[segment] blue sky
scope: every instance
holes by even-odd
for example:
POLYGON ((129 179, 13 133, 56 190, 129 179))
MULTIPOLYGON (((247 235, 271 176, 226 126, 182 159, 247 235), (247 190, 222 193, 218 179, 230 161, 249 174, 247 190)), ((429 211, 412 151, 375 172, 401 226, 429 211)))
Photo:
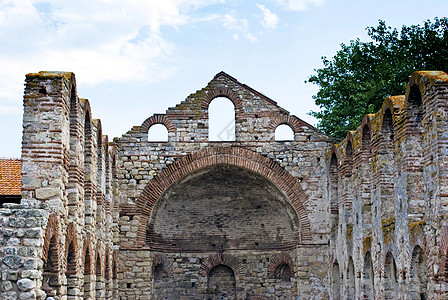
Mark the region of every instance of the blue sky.
POLYGON ((316 121, 306 113, 316 109, 312 97, 318 87, 303 82, 313 73, 313 69, 321 67, 321 56, 332 57, 340 47, 340 43, 347 43, 352 39, 367 40, 365 27, 377 25, 380 18, 393 27, 422 23, 426 19, 447 16, 448 0, 413 1, 389 0, 366 1, 338 0, 210 0, 88 0, 65 1, 57 0, 0 0, 0 136, 1 142, 0 157, 20 157, 23 86, 25 74, 45 70, 71 71, 76 74, 79 97, 88 98, 92 106, 93 117, 102 119, 103 133, 109 135, 109 140, 124 133, 135 125, 139 125, 148 117, 155 113, 161 113, 185 99, 188 95, 205 86, 218 72, 223 71, 271 98, 293 114, 314 125, 316 121))

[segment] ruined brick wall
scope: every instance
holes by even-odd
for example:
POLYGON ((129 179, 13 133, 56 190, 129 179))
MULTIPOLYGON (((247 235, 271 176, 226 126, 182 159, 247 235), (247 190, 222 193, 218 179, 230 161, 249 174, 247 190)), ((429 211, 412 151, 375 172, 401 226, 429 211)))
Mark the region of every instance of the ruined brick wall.
POLYGON ((448 76, 441 72, 417 72, 412 75, 406 95, 387 98, 378 114, 366 115, 360 127, 337 145, 310 125, 287 112, 270 99, 221 71, 208 84, 165 113, 151 116, 111 143, 102 133, 101 122, 92 118, 89 101, 77 97, 75 79, 73 73, 41 72, 27 75, 24 99, 22 166, 22 199, 20 204, 5 204, 0 210, 0 299, 44 299, 48 296, 64 299, 293 299, 398 299, 443 298, 448 290, 448 227, 446 223, 448 200, 446 167, 448 76), (209 141, 209 105, 216 97, 225 97, 233 103, 235 111, 235 139, 223 142, 209 141), (148 141, 148 131, 154 124, 162 124, 168 129, 168 140, 163 142, 148 141), (274 131, 281 124, 289 125, 295 135, 287 141, 274 140, 274 131))
POLYGON ((88 101, 77 97, 75 79, 72 73, 42 72, 27 75, 24 99, 22 156, 22 203, 5 205, 0 211, 0 223, 2 236, 0 246, 0 254, 2 262, 2 274, 0 299, 46 299, 47 295, 62 299, 84 299, 89 297, 100 299, 112 299, 113 295, 114 276, 117 254, 117 222, 118 212, 113 208, 116 196, 112 191, 115 150, 109 148, 107 138, 102 136, 100 122, 92 119, 88 101))
POLYGON ((366 115, 360 127, 355 131, 348 133, 346 139, 334 147, 327 158, 330 177, 329 193, 332 210, 331 266, 328 273, 331 277, 332 299, 443 299, 448 291, 447 274, 448 231, 446 222, 447 210, 447 187, 445 166, 447 159, 447 130, 448 76, 442 72, 415 72, 410 79, 406 95, 386 98, 380 111, 373 115, 366 115))
POLYGON ((298 297, 328 298, 328 279, 325 270, 328 260, 327 243, 329 236, 328 204, 325 200, 326 196, 327 173, 324 157, 331 147, 330 140, 312 127, 279 107, 275 102, 224 73, 219 73, 206 87, 188 96, 186 100, 162 114, 152 116, 113 142, 117 148, 120 194, 120 228, 119 293, 125 299, 163 297, 209 299, 227 295, 239 299, 290 299, 298 297), (235 106, 235 141, 213 142, 208 141, 209 124, 208 105, 217 97, 227 97, 235 106), (148 141, 148 129, 155 124, 164 124, 168 130, 168 142, 160 143, 148 141), (275 141, 274 132, 279 124, 288 124, 294 132, 294 141, 275 141), (157 279, 164 269, 168 269, 166 279, 157 279), (160 256, 164 257, 163 264, 154 262, 160 256), (232 291, 221 291, 222 286, 232 287, 232 291), (141 257, 145 257, 151 263, 143 265, 141 257), (283 269, 287 275, 282 282, 283 269))

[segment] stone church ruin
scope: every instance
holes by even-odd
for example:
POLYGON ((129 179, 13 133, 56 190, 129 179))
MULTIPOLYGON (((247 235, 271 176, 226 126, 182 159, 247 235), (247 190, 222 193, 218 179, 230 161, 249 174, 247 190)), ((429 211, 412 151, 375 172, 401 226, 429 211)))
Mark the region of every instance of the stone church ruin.
POLYGON ((1 160, 0 168, 1 195, 0 222, 0 299, 236 299, 240 300, 283 299, 448 299, 448 75, 442 72, 419 71, 410 76, 406 95, 388 97, 376 114, 366 115, 357 130, 349 132, 339 144, 279 106, 276 102, 223 72, 218 73, 208 84, 162 114, 151 115, 120 137, 109 140, 90 108, 89 100, 77 97, 75 74, 66 72, 40 72, 26 75, 24 100, 22 156, 18 161, 1 160), (226 141, 209 141, 209 104, 219 96, 230 100, 234 108, 234 131, 226 141), (152 141, 148 133, 158 123, 167 129, 167 141, 152 141), (292 132, 290 140, 275 140, 275 130, 282 125, 288 126, 292 132))

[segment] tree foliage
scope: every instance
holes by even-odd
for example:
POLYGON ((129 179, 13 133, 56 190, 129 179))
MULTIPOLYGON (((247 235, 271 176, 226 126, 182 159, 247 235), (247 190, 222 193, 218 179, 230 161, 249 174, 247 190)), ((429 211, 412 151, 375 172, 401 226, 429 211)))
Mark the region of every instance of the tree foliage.
POLYGON ((436 17, 432 23, 429 19, 422 25, 403 26, 399 32, 396 28, 387 27, 385 22, 380 20, 377 28, 371 27, 366 28, 371 41, 367 42, 362 42, 358 39, 347 44, 341 44, 341 48, 331 60, 322 57, 324 67, 320 69, 315 69, 315 74, 309 77, 308 82, 316 84, 321 88, 313 98, 320 111, 311 111, 310 114, 319 120, 318 128, 339 140, 344 138, 349 130, 354 130, 361 122, 364 114, 378 112, 386 96, 404 94, 409 77, 415 70, 430 70, 447 71, 448 61, 448 18, 444 17, 440 19, 436 17))

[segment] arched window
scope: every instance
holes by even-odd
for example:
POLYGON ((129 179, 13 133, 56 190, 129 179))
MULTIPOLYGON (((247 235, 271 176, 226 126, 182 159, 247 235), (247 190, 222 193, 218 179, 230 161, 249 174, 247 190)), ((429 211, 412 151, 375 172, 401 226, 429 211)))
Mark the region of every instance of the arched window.
POLYGON ((347 299, 350 300, 354 300, 355 298, 355 278, 354 265, 352 257, 349 258, 347 277, 348 281, 346 282, 348 283, 347 288, 347 299))
POLYGON ((102 278, 102 270, 101 261, 99 253, 98 252, 95 264, 96 266, 96 270, 95 274, 97 278, 97 281, 101 276, 102 278))
POLYGON ((363 159, 367 159, 370 158, 371 152, 371 138, 370 129, 368 125, 366 125, 368 124, 364 125, 362 133, 362 147, 363 159))
POLYGON ((337 261, 333 263, 332 277, 331 284, 331 288, 333 299, 341 299, 341 295, 340 290, 341 288, 340 283, 341 285, 340 278, 340 270, 337 261))
POLYGON ((209 141, 235 141, 235 109, 233 103, 228 99, 224 97, 219 97, 212 100, 210 104, 208 109, 209 115, 209 141))
POLYGON ((277 267, 274 272, 275 278, 283 280, 281 281, 283 282, 290 282, 291 280, 292 275, 291 273, 291 269, 289 265, 285 263, 283 263, 278 266, 277 267))
POLYGON ((393 150, 394 146, 393 144, 394 140, 394 132, 393 119, 392 114, 390 109, 386 109, 383 116, 383 120, 381 129, 381 133, 383 138, 383 144, 381 148, 382 148, 383 152, 388 152, 392 154, 393 154, 393 150))
POLYGON ((420 125, 423 118, 423 110, 421 93, 419 87, 415 84, 413 84, 410 89, 410 92, 407 100, 408 100, 407 112, 408 114, 408 122, 411 122, 411 127, 416 128, 420 125))
POLYGON ((233 271, 229 266, 220 264, 212 268, 209 273, 208 278, 208 297, 220 299, 226 298, 227 299, 234 299, 236 295, 236 282, 235 275, 233 271))
POLYGON ((374 298, 374 285, 373 268, 370 251, 369 253, 368 251, 365 256, 364 263, 363 285, 363 299, 368 299, 373 300, 374 298))
POLYGON ((149 128, 148 135, 148 141, 153 142, 168 142, 168 130, 165 125, 161 124, 154 124, 149 128))
POLYGON ((385 263, 384 285, 385 297, 385 299, 397 299, 397 271, 395 262, 393 256, 391 252, 388 252, 386 256, 385 263))
POLYGON ((411 299, 428 299, 427 292, 428 278, 428 274, 426 266, 426 260, 422 249, 418 246, 416 246, 413 251, 412 255, 411 270, 411 299))
POLYGON ((287 141, 294 140, 294 132, 290 126, 286 124, 280 124, 275 130, 275 140, 278 141, 287 141))

